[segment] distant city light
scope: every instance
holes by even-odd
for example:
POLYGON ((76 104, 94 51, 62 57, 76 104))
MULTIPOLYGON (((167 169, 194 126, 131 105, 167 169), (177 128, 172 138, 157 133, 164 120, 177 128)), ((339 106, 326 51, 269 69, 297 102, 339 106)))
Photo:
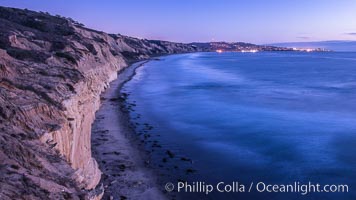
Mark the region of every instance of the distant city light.
POLYGON ((243 53, 247 52, 251 53, 255 53, 259 51, 255 49, 250 49, 252 50, 244 50, 240 51, 243 53))

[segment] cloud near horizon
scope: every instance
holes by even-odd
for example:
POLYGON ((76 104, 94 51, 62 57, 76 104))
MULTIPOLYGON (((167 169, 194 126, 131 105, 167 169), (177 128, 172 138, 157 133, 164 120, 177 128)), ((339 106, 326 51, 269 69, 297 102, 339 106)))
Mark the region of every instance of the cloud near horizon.
POLYGON ((356 32, 351 32, 349 33, 344 33, 347 35, 356 36, 356 32))
POLYGON ((305 36, 300 36, 296 37, 299 39, 303 39, 308 40, 306 39, 311 39, 311 37, 305 36))

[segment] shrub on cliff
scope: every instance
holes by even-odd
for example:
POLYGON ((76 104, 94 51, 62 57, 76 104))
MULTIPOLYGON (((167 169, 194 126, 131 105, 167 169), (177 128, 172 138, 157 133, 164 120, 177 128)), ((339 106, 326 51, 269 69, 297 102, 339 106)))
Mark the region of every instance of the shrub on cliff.
POLYGON ((38 51, 34 50, 28 50, 12 47, 7 49, 7 53, 12 57, 20 60, 31 61, 36 62, 43 63, 47 60, 46 59, 50 57, 49 55, 43 52, 38 51))
POLYGON ((75 58, 69 53, 65 52, 57 52, 56 51, 55 56, 59 57, 64 58, 74 64, 77 64, 77 62, 75 58))

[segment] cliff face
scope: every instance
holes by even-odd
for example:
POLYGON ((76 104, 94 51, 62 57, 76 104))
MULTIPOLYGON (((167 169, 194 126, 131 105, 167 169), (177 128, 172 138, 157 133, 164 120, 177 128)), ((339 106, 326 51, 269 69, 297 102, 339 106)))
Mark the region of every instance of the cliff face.
POLYGON ((95 191, 87 192, 96 187, 99 182, 101 173, 96 162, 92 157, 90 144, 91 124, 100 105, 100 93, 104 91, 108 84, 117 77, 117 72, 126 67, 128 62, 145 59, 151 56, 173 53, 180 53, 198 51, 196 47, 189 45, 161 41, 143 40, 120 35, 111 35, 101 32, 88 29, 70 19, 51 16, 45 13, 0 7, 0 162, 0 191, 1 199, 27 198, 34 199, 57 199, 100 198, 100 193, 96 196, 95 191))

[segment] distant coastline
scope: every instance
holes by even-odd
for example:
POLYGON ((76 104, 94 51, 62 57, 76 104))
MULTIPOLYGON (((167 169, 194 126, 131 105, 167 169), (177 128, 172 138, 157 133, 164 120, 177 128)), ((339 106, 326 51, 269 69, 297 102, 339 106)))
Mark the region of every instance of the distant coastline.
POLYGON ((321 48, 315 47, 317 48, 296 48, 285 46, 280 46, 272 44, 270 45, 260 45, 248 43, 240 42, 225 42, 221 42, 191 43, 188 44, 191 45, 197 48, 202 49, 202 51, 213 52, 215 52, 214 51, 219 53, 224 52, 249 52, 270 51, 294 51, 298 52, 302 51, 309 52, 316 52, 314 51, 321 52, 330 51, 329 49, 321 48))
POLYGON ((319 48, 326 49, 334 51, 347 52, 355 52, 356 50, 356 41, 342 40, 335 40, 333 41, 325 41, 305 42, 293 42, 279 43, 275 43, 269 44, 267 45, 272 45, 284 47, 289 48, 319 48))

